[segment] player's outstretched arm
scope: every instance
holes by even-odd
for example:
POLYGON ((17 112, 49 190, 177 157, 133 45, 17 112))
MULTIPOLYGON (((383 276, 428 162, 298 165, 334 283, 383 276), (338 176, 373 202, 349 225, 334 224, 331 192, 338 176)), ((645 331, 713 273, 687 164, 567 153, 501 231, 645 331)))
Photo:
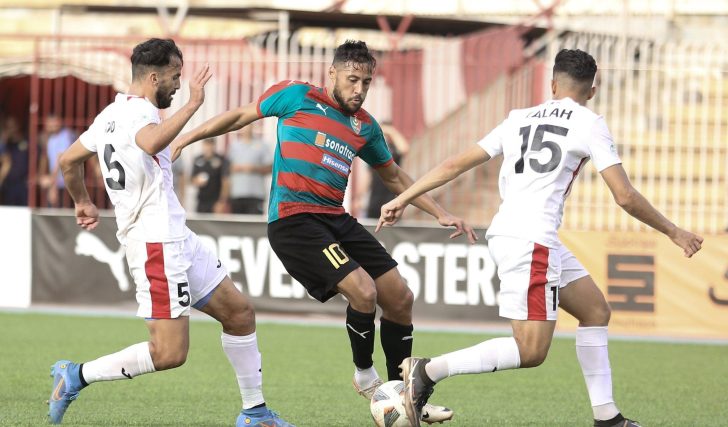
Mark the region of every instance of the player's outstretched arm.
POLYGON ((633 217, 668 236, 676 245, 682 248, 686 257, 690 257, 701 249, 703 237, 677 227, 648 202, 646 198, 633 187, 621 164, 616 164, 601 171, 601 175, 607 184, 617 204, 633 217))
POLYGON ((257 108, 257 102, 253 102, 245 106, 216 115, 190 131, 183 134, 173 141, 171 146, 172 150, 172 161, 177 159, 185 147, 197 141, 217 136, 240 129, 245 126, 260 118, 257 108))
POLYGON ((60 168, 64 178, 66 188, 73 200, 75 204, 76 221, 78 225, 87 230, 93 230, 98 224, 98 211, 95 205, 92 203, 84 182, 84 162, 96 154, 88 150, 81 144, 80 140, 76 140, 68 149, 61 154, 59 161, 60 168))
POLYGON ((169 145, 203 103, 205 98, 204 87, 207 82, 212 76, 208 63, 193 76, 189 83, 190 98, 186 104, 171 116, 167 119, 158 124, 150 124, 139 130, 136 135, 135 139, 138 146, 147 154, 152 156, 157 154, 169 145))
MULTIPOLYGON (((382 226, 390 226, 398 221, 407 205, 411 203, 436 217, 442 225, 455 225, 453 224, 446 224, 453 216, 443 209, 430 197, 424 194, 449 182, 468 170, 489 160, 490 156, 479 145, 475 145, 465 151, 446 160, 413 183, 411 178, 397 167, 399 173, 394 178, 382 175, 380 170, 380 175, 388 188, 399 196, 382 207, 381 215, 375 231, 380 231, 382 226)), ((473 243, 477 238, 471 228, 468 233, 468 237, 473 243)))

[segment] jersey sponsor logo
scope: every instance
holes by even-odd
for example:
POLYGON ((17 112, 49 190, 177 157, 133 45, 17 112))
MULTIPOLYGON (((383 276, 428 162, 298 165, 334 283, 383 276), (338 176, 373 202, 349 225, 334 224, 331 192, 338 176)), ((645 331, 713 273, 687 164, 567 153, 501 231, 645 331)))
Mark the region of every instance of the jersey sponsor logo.
POLYGON ((340 155, 350 161, 352 161, 355 154, 349 147, 344 144, 339 143, 328 138, 325 139, 324 147, 329 149, 334 152, 340 155))
POLYGON ((342 161, 327 154, 323 154, 322 158, 321 163, 325 165, 335 169, 347 175, 348 175, 349 171, 349 166, 342 161))
POLYGON ((328 107, 325 107, 323 106, 319 103, 317 103, 316 106, 318 108, 326 115, 327 115, 327 111, 326 111, 328 107))
POLYGON ((324 147, 326 142, 326 134, 318 131, 314 142, 316 146, 320 147, 324 147))
POLYGON ((117 285, 120 291, 129 291, 129 281, 125 273, 126 269, 126 265, 124 259, 124 250, 121 246, 115 253, 111 250, 96 236, 89 232, 81 231, 76 238, 75 254, 85 256, 91 256, 97 261, 108 265, 114 278, 117 280, 117 285))
POLYGON ((357 118, 355 116, 351 116, 350 118, 351 126, 355 133, 359 134, 361 130, 361 121, 357 118))
POLYGON ((115 129, 115 121, 111 121, 106 123, 105 133, 113 133, 115 129))

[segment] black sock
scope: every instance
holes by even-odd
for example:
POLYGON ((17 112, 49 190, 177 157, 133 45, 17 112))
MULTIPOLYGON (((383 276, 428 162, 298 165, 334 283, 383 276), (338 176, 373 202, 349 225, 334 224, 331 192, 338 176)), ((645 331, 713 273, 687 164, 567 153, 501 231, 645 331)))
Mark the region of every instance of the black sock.
POLYGON ((615 417, 609 420, 595 420, 594 425, 596 427, 611 427, 618 423, 623 422, 625 419, 620 412, 615 417))
POLYGON ((78 373, 79 379, 82 385, 82 387, 84 387, 88 386, 88 384, 83 376, 83 364, 82 362, 79 366, 79 371, 78 373))
POLYGON ((373 366, 373 361, 372 357, 374 349, 374 345, 375 325, 374 321, 375 317, 375 312, 369 313, 363 313, 355 310, 349 305, 346 312, 346 326, 351 345, 353 357, 353 361, 356 367, 360 369, 366 369, 373 366))
POLYGON ((412 348, 412 341, 413 325, 401 325, 388 320, 382 317, 380 323, 381 344, 386 358, 388 380, 401 380, 399 366, 402 362, 404 358, 411 356, 412 348))

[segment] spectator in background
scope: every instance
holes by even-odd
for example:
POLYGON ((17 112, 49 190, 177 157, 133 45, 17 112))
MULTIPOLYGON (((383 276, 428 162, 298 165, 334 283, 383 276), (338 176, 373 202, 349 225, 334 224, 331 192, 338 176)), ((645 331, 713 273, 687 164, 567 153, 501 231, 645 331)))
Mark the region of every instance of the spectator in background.
POLYGON ((28 202, 28 185, 29 145, 27 139, 23 136, 16 118, 11 116, 5 120, 5 122, 0 133, 0 140, 4 146, 0 169, 0 183, 1 191, 3 198, 1 203, 5 205, 22 206, 27 206, 28 202))
POLYGON ((231 209, 232 213, 241 214, 262 214, 264 201, 266 193, 265 177, 272 172, 272 154, 262 139, 253 137, 248 128, 244 128, 241 137, 230 146, 228 156, 230 164, 230 187, 231 209))
MULTIPOLYGON (((372 173, 370 173, 370 188, 368 205, 366 213, 366 217, 371 218, 379 218, 381 211, 381 206, 395 198, 396 195, 391 192, 385 185, 381 179, 374 178, 372 173)), ((403 158, 409 151, 409 141, 395 128, 389 124, 382 124, 381 128, 389 150, 395 163, 401 166, 403 158)))
POLYGON ((75 141, 75 135, 71 130, 63 126, 61 119, 57 114, 51 114, 46 117, 44 127, 44 133, 43 137, 46 141, 45 147, 47 166, 41 168, 40 170, 48 173, 41 178, 41 184, 43 188, 47 189, 48 207, 62 207, 65 193, 65 186, 62 174, 60 172, 58 160, 61 154, 75 141))
POLYGON ((191 180, 193 185, 198 188, 197 202, 197 212, 206 213, 225 213, 229 194, 229 168, 228 161, 222 156, 215 152, 216 144, 214 139, 210 138, 205 140, 202 146, 202 154, 195 158, 191 180))

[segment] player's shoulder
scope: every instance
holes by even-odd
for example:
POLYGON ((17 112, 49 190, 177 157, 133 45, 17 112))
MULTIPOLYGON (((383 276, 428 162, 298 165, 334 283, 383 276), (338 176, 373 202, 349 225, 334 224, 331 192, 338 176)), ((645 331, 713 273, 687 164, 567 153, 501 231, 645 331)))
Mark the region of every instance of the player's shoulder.
POLYGON ((284 80, 279 82, 272 85, 266 92, 270 95, 281 91, 299 93, 305 93, 317 87, 307 82, 296 80, 284 80))

